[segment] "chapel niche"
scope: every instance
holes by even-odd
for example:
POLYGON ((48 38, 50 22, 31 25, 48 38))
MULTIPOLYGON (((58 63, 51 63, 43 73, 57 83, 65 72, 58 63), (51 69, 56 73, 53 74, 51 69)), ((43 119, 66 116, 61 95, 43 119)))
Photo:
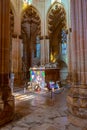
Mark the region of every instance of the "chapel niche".
MULTIPOLYGON (((67 28, 66 23, 66 13, 64 8, 63 5, 57 2, 55 2, 50 8, 48 12, 48 33, 50 40, 50 62, 58 62, 58 61, 60 57, 61 50, 62 38, 62 31, 65 31, 65 33, 67 28)), ((66 40, 65 42, 67 42, 66 40)))

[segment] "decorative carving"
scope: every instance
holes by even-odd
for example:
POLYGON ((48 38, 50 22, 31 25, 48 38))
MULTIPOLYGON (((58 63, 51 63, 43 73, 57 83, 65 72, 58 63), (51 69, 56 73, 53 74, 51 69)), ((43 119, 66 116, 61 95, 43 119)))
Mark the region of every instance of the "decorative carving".
MULTIPOLYGON (((39 16, 35 8, 31 5, 27 7, 27 8, 23 13, 21 24, 22 23, 21 25, 22 29, 22 35, 24 42, 24 46, 26 53, 27 65, 28 67, 32 65, 34 58, 34 56, 32 59, 32 55, 34 55, 36 51, 36 37, 41 35, 41 21, 39 16), (24 38, 26 34, 26 40, 25 42, 24 38)), ((24 54, 25 56, 25 53, 24 54)))
POLYGON ((14 32, 14 15, 11 8, 10 9, 10 34, 12 35, 14 32))
POLYGON ((50 40, 50 47, 51 55, 54 57, 58 56, 59 50, 60 46, 59 48, 61 41, 61 35, 62 29, 65 30, 66 30, 66 13, 64 9, 63 5, 57 2, 56 1, 50 9, 48 13, 48 33, 50 40))
MULTIPOLYGON (((48 15, 48 30, 50 30, 50 25, 52 25, 51 28, 52 30, 56 30, 54 29, 56 28, 62 24, 63 27, 61 28, 66 28, 66 16, 64 10, 64 9, 62 6, 60 11, 59 9, 61 8, 57 8, 55 11, 55 8, 53 12, 53 9, 51 9, 48 15)), ((49 35, 50 35, 50 34, 49 33, 49 35)))

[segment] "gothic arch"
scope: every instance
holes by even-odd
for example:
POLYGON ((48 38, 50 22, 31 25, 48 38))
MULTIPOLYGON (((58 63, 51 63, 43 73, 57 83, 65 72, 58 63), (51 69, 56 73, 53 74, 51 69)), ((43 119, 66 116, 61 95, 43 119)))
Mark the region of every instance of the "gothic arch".
POLYGON ((48 16, 48 22, 47 20, 48 24, 48 31, 49 37, 53 31, 58 27, 60 26, 58 25, 61 25, 61 29, 66 29, 67 28, 66 25, 66 13, 64 7, 61 3, 57 2, 54 2, 51 6, 48 11, 47 18, 48 16))
POLYGON ((67 26, 66 22, 67 24, 66 19, 66 13, 64 7, 61 3, 57 2, 54 2, 49 9, 47 14, 48 20, 47 18, 48 30, 48 35, 50 39, 50 51, 54 58, 57 57, 60 51, 61 36, 62 29, 63 30, 65 30, 65 32, 67 27, 66 24, 67 26))
POLYGON ((30 67, 35 58, 34 58, 32 60, 32 55, 34 55, 34 57, 35 57, 36 53, 36 37, 41 35, 41 20, 37 10, 31 5, 29 5, 24 11, 23 9, 21 20, 21 28, 23 40, 25 51, 24 49, 25 52, 24 53, 24 57, 23 59, 25 63, 25 65, 26 63, 28 67, 30 67), (26 52, 26 55, 25 57, 25 53, 26 52))
POLYGON ((30 8, 32 8, 38 15, 41 20, 41 15, 37 8, 33 5, 27 5, 26 8, 22 9, 21 15, 21 19, 22 19, 24 12, 30 8))
MULTIPOLYGON (((22 15, 21 21, 22 25, 26 23, 32 24, 31 23, 33 24, 34 22, 36 24, 38 28, 37 29, 38 35, 40 35, 41 31, 41 20, 37 10, 35 9, 36 8, 31 5, 30 5, 28 6, 27 7, 27 8, 23 10, 22 15)), ((23 26, 22 27, 23 29, 23 26)))

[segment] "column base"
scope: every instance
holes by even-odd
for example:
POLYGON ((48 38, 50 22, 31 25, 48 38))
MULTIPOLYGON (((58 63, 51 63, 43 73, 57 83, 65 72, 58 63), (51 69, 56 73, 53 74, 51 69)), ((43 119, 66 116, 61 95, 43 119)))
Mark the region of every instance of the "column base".
POLYGON ((14 102, 14 96, 13 96, 9 97, 9 99, 5 102, 3 102, 0 98, 0 126, 3 125, 8 122, 12 120, 14 116, 14 107, 15 109, 14 105, 15 107, 14 102))
POLYGON ((86 128, 87 130, 87 119, 83 119, 75 116, 70 113, 69 112, 68 118, 69 122, 76 126, 83 128, 86 128))
POLYGON ((70 113, 70 114, 69 118, 72 123, 72 124, 79 125, 85 127, 85 126, 87 123, 87 86, 85 85, 73 85, 70 89, 70 90, 67 97, 67 101, 68 109, 70 113))

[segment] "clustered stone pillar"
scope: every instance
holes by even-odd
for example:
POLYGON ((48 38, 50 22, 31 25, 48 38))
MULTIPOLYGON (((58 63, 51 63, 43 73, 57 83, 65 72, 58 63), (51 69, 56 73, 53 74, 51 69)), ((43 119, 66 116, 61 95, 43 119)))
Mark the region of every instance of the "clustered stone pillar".
POLYGON ((9 14, 10 4, 10 0, 0 0, 0 125, 1 125, 11 120, 12 120, 14 113, 14 98, 11 94, 11 90, 9 84, 9 71, 10 61, 9 63, 10 55, 10 43, 9 39, 10 39, 9 33, 10 35, 9 31, 10 27, 9 29, 9 14))
POLYGON ((12 40, 12 56, 11 63, 12 61, 11 66, 11 72, 14 73, 15 78, 14 81, 15 86, 16 85, 20 84, 21 80, 22 64, 22 60, 21 53, 21 42, 22 40, 18 38, 20 37, 16 35, 16 37, 13 37, 12 40))
POLYGON ((72 39, 69 49, 70 47, 70 51, 69 52, 71 53, 70 62, 70 66, 72 78, 72 83, 73 83, 68 95, 67 100, 68 107, 70 114, 69 118, 71 122, 77 125, 82 125, 80 126, 85 127, 87 122, 87 55, 86 57, 87 53, 87 31, 86 27, 87 23, 87 13, 86 9, 87 1, 85 0, 71 0, 71 15, 72 35, 72 39), (83 120, 82 122, 80 121, 83 120))

